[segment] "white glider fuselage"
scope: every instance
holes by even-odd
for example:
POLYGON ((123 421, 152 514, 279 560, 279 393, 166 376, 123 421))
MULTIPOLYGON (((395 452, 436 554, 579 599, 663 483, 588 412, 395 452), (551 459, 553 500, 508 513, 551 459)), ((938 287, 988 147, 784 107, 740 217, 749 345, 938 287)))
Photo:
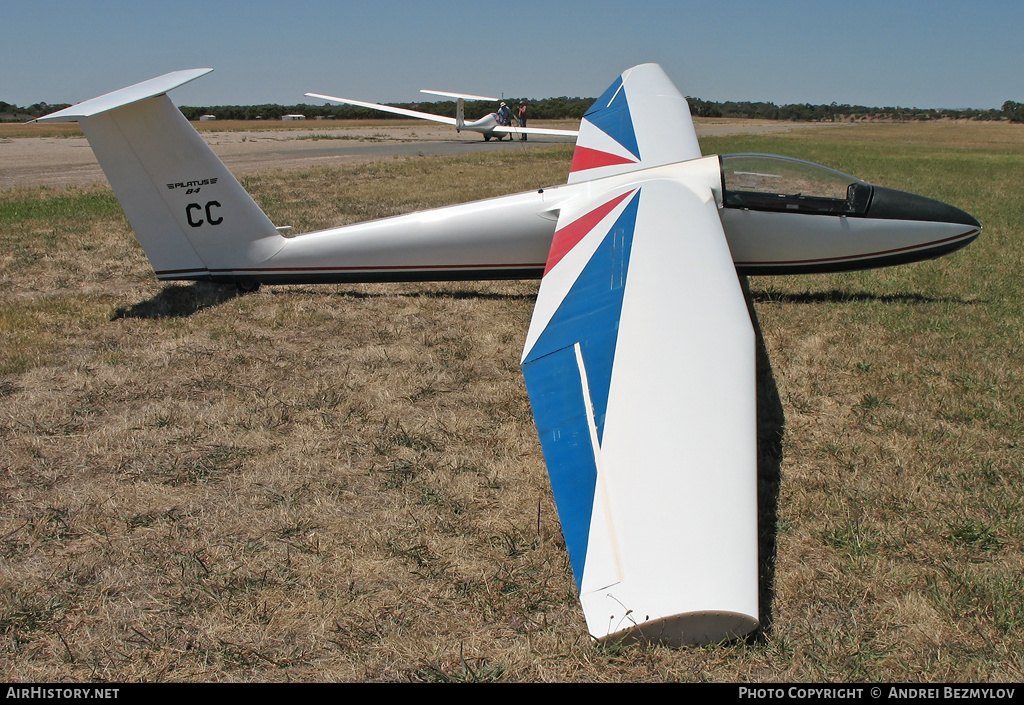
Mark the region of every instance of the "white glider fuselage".
POLYGON ((483 135, 486 141, 492 138, 501 139, 509 132, 498 132, 497 128, 502 127, 499 123, 497 113, 492 112, 474 121, 461 123, 458 127, 458 131, 468 131, 477 132, 483 135))
MULTIPOLYGON (((288 237, 281 236, 265 260, 242 267, 210 268, 207 272, 156 272, 161 279, 206 279, 274 284, 332 282, 540 278, 543 273, 560 211, 598 191, 619 191, 654 179, 689 179, 696 170, 708 173, 724 232, 737 269, 741 274, 776 274, 839 271, 876 267, 933 258, 967 245, 981 232, 977 221, 958 209, 910 194, 872 187, 872 191, 904 206, 898 217, 884 204, 868 204, 865 214, 805 212, 781 204, 773 210, 729 205, 728 191, 722 184, 719 156, 711 156, 584 182, 558 186, 288 237), (872 205, 879 215, 872 218, 872 205)), ((197 235, 215 231, 218 225, 205 222, 197 227, 197 235)))

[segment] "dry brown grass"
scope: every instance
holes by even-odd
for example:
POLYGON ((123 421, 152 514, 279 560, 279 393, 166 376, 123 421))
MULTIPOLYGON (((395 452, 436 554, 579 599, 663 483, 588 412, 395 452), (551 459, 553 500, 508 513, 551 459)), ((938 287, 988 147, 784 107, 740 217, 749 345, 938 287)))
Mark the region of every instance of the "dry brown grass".
MULTIPOLYGON (((293 121, 271 120, 231 120, 197 121, 190 123, 201 133, 230 132, 256 132, 265 131, 292 132, 314 130, 327 132, 360 129, 391 128, 395 127, 408 128, 436 126, 432 123, 409 119, 384 118, 380 119, 336 120, 297 120, 293 121)), ((76 137, 83 135, 78 123, 0 123, 0 139, 40 137, 76 137)), ((560 129, 578 129, 578 120, 537 120, 536 126, 554 127, 560 129)))
MULTIPOLYGON (((955 200, 986 223, 986 235, 962 254, 936 262, 866 274, 751 280, 751 296, 764 336, 761 505, 764 631, 749 643, 681 649, 592 645, 586 635, 517 360, 530 316, 535 282, 299 287, 270 287, 244 297, 212 286, 159 284, 106 188, 0 193, 0 476, 0 665, 11 681, 503 680, 508 681, 961 681, 1022 679, 1021 542, 1021 316, 1005 273, 1021 258, 1019 244, 994 265, 992 243, 1009 243, 1020 213, 964 184, 969 200, 955 200)), ((567 148, 469 159, 419 158, 250 179, 246 184, 275 221, 305 229, 560 182, 567 171, 567 148)), ((836 144, 831 132, 782 140, 814 154, 836 144)), ((860 172, 887 169, 898 180, 898 167, 865 161, 860 172)), ((992 163, 991 153, 980 147, 969 158, 992 163)), ((913 150, 892 157, 915 165, 913 150)))

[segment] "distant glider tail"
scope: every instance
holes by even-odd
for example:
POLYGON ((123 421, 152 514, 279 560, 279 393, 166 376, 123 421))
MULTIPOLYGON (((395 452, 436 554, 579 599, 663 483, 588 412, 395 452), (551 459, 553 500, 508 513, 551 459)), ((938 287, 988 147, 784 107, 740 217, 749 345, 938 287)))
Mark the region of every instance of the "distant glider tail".
POLYGON ((166 92, 205 74, 213 69, 197 69, 173 72, 87 101, 38 119, 38 122, 79 122, 157 276, 162 279, 245 279, 238 273, 268 259, 282 247, 284 240, 273 224, 167 96, 166 92))

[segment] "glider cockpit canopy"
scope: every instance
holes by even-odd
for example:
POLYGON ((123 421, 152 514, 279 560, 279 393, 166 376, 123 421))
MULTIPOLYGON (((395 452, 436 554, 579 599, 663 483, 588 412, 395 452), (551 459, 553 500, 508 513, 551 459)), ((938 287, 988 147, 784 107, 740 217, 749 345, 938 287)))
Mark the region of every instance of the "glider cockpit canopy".
POLYGON ((873 190, 871 185, 857 178, 820 165, 792 158, 765 154, 728 154, 721 157, 723 180, 723 200, 726 207, 747 209, 837 215, 862 216, 866 214, 873 190))

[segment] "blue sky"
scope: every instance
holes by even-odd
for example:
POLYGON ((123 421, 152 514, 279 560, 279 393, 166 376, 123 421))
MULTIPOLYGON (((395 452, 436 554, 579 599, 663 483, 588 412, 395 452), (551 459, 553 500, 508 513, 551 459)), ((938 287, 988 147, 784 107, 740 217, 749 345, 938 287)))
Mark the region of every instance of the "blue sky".
POLYGON ((187 105, 275 103, 299 104, 307 90, 379 102, 416 101, 421 88, 540 98, 563 95, 597 97, 625 67, 648 61, 659 62, 684 94, 714 100, 863 104, 873 106, 999 108, 1005 100, 1024 101, 1024 3, 1017 0, 703 0, 635 0, 629 3, 603 0, 411 1, 360 2, 315 0, 176 0, 158 3, 117 0, 0 0, 0 99, 15 104, 75 102, 172 70, 211 66, 216 72, 174 92, 175 102, 187 105))

